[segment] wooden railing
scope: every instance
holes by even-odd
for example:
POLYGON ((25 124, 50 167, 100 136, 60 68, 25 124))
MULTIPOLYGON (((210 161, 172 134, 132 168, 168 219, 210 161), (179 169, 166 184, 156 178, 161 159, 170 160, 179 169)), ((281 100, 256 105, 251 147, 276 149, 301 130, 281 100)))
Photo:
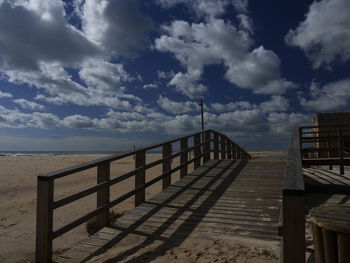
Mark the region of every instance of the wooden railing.
POLYGON ((208 130, 196 133, 161 143, 125 153, 111 156, 47 174, 38 176, 37 193, 36 253, 36 262, 52 262, 52 242, 56 238, 80 225, 90 219, 96 218, 97 227, 101 228, 109 225, 109 209, 129 198, 134 196, 136 207, 145 201, 145 189, 162 179, 163 190, 171 184, 171 175, 180 170, 180 177, 186 176, 189 164, 194 163, 194 169, 195 169, 212 158, 217 159, 250 159, 251 157, 248 153, 225 135, 212 130, 208 130), (54 183, 56 179, 71 175, 97 166, 97 184, 94 186, 74 194, 65 197, 58 200, 54 200, 54 183), (81 217, 57 229, 53 230, 53 220, 54 210, 87 196, 97 192, 97 208, 81 217), (131 156, 135 156, 135 169, 127 173, 112 179, 110 177, 110 164, 115 161, 131 156), (110 200, 110 187, 131 177, 135 177, 135 188, 113 200, 110 200), (162 159, 146 164, 146 152, 158 148, 162 148, 162 159), (157 165, 162 165, 162 173, 161 175, 146 182, 145 171, 157 165), (176 167, 172 168, 171 162, 175 157, 180 157, 180 165, 176 167), (174 153, 172 151, 174 143, 180 143, 180 150, 174 153), (189 159, 189 152, 194 151, 193 159, 189 159), (189 147, 189 139, 193 139, 192 147, 189 147))
POLYGON ((282 237, 281 250, 281 255, 280 260, 284 263, 305 263, 305 199, 304 192, 305 192, 303 175, 300 148, 300 140, 299 129, 295 128, 292 135, 291 141, 289 146, 287 164, 285 172, 285 183, 283 189, 282 204, 280 214, 280 221, 279 232, 282 237))
POLYGON ((344 174, 344 165, 350 165, 347 159, 345 163, 344 154, 346 152, 350 153, 350 129, 349 125, 327 125, 325 126, 312 126, 300 127, 300 144, 302 159, 304 165, 329 165, 331 170, 333 165, 339 165, 340 174, 344 174))

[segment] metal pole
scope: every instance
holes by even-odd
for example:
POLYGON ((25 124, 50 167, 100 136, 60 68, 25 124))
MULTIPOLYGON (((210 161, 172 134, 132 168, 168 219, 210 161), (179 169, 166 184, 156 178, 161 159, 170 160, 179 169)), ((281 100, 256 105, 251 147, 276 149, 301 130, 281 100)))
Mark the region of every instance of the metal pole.
POLYGON ((204 112, 203 105, 204 107, 203 100, 202 98, 199 104, 199 105, 201 108, 201 120, 202 130, 204 130, 204 112))

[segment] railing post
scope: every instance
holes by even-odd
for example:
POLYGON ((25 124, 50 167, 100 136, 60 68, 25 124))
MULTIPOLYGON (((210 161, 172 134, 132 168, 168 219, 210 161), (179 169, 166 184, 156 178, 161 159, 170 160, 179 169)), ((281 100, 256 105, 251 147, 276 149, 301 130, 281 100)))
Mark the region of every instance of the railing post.
POLYGON ((341 127, 338 127, 338 142, 339 158, 340 174, 343 175, 344 173, 344 167, 343 150, 343 144, 342 131, 341 127))
POLYGON ((225 142, 226 144, 226 139, 224 135, 219 136, 221 137, 221 159, 226 159, 226 146, 225 142))
MULTIPOLYGON (((331 158, 332 154, 331 156, 331 145, 329 137, 330 137, 330 132, 327 132, 327 138, 328 136, 327 142, 328 154, 328 158, 331 158)), ((331 163, 329 166, 330 171, 331 170, 333 169, 333 165, 331 163)))
MULTIPOLYGON (((142 167, 145 165, 145 150, 139 150, 135 155, 135 169, 142 167)), ((135 177, 135 188, 139 187, 145 184, 145 170, 143 169, 140 171, 136 172, 135 177)), ((143 189, 141 190, 135 194, 135 207, 141 204, 145 201, 145 189, 143 189)))
POLYGON ((215 131, 214 133, 214 159, 219 159, 219 137, 217 133, 215 131))
POLYGON ((305 263, 305 213, 304 209, 305 205, 305 198, 303 192, 299 191, 295 192, 283 191, 282 209, 283 217, 283 227, 282 234, 283 232, 282 249, 282 254, 281 259, 283 263, 305 263))
MULTIPOLYGON (((108 161, 107 163, 103 163, 98 166, 97 169, 97 184, 99 184, 110 180, 110 164, 108 161)), ((108 186, 98 191, 97 192, 97 208, 108 204, 110 200, 110 186, 108 186)), ((97 228, 101 229, 102 228, 108 225, 109 225, 109 209, 107 206, 106 210, 97 216, 96 219, 97 228)))
POLYGON ((194 136, 194 160, 194 169, 198 168, 200 166, 201 158, 200 159, 201 152, 201 148, 199 144, 200 144, 201 140, 200 141, 201 136, 200 135, 202 134, 197 134, 195 135, 194 136))
POLYGON ((181 167, 180 172, 180 176, 181 178, 188 174, 188 165, 184 165, 186 162, 188 162, 188 138, 182 138, 180 144, 180 151, 182 152, 180 156, 180 165, 183 165, 185 166, 181 167))
POLYGON ((232 144, 230 140, 227 140, 227 157, 228 159, 232 159, 232 144))
MULTIPOLYGON (((167 144, 163 144, 162 148, 163 154, 163 158, 170 156, 172 154, 171 149, 171 144, 169 143, 165 143, 167 144)), ((169 159, 163 161, 162 172, 164 174, 170 171, 171 169, 171 159, 169 159)), ((164 179, 163 177, 163 190, 167 188, 171 183, 171 175, 167 175, 164 179)))
POLYGON ((210 138, 210 132, 208 131, 206 131, 204 135, 205 142, 204 147, 204 151, 205 153, 203 157, 203 163, 205 163, 210 160, 210 143, 211 145, 210 138))
POLYGON ((52 241, 53 219, 53 208, 54 186, 54 181, 46 178, 45 179, 38 177, 37 192, 37 208, 36 231, 36 263, 47 263, 52 262, 52 241))

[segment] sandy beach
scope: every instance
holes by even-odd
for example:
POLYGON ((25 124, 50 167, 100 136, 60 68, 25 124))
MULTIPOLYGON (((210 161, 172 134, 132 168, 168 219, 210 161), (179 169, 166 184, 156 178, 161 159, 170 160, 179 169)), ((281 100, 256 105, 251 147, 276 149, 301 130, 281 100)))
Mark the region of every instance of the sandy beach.
MULTIPOLYGON (((99 158, 95 156, 24 156, 20 157, 0 157, 0 164, 0 211, 0 262, 4 263, 17 262, 34 262, 36 211, 36 193, 37 175, 53 171, 99 158)), ((96 167, 55 181, 55 199, 60 198, 87 188, 96 183, 96 167)), ((54 229, 65 224, 94 209, 96 204, 95 196, 94 194, 54 211, 54 229)), ((54 253, 60 253, 88 236, 85 223, 54 241, 54 253)), ((130 157, 111 163, 111 174, 112 178, 134 169, 134 160, 130 157)), ((111 199, 129 191, 134 185, 133 177, 111 188, 111 199)), ((115 213, 119 214, 134 207, 134 199, 130 198, 113 209, 115 213)), ((222 249, 235 248, 243 246, 236 242, 231 243, 227 240, 217 241, 209 241, 203 238, 204 246, 210 247, 211 242, 222 242, 222 249)), ((161 188, 161 182, 146 189, 146 199, 159 192, 161 188)), ((161 171, 161 165, 147 171, 147 180, 159 175, 161 171)), ((272 251, 267 258, 264 252, 260 259, 269 261, 253 261, 256 262, 276 262, 276 257, 272 251)), ((150 162, 160 158, 160 155, 148 155, 145 162, 150 162)), ((182 258, 182 248, 174 249, 171 253, 180 253, 177 257, 182 258)), ((201 238, 193 237, 186 242, 193 243, 198 243, 201 238)), ((201 247, 197 245, 198 249, 190 252, 195 254, 200 253, 201 247)), ((218 262, 227 262, 228 258, 218 258, 218 262)), ((208 252, 210 255, 217 252, 220 247, 216 246, 212 253, 208 252)), ((172 262, 171 258, 164 256, 163 261, 172 262)), ((172 180, 177 181, 179 176, 175 173, 172 180)), ((249 253, 253 253, 255 258, 259 258, 259 253, 255 254, 248 249, 249 253)), ((178 160, 174 160, 175 166, 178 160)), ((236 261, 240 262, 250 262, 248 261, 236 261)), ((256 247, 253 251, 260 248, 256 247)))

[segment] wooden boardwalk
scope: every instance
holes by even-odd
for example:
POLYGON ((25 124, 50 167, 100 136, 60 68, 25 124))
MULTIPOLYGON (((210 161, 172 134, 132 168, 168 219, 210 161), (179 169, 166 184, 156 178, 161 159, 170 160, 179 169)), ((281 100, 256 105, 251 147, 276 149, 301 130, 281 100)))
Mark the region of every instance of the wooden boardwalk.
MULTIPOLYGON (((158 241, 180 244, 192 233, 208 235, 252 238, 273 241, 279 241, 278 230, 279 212, 281 204, 285 168, 286 164, 285 160, 261 160, 210 160, 157 195, 124 215, 111 225, 106 227, 60 256, 56 261, 61 262, 80 262, 105 253, 109 248, 120 246, 123 242, 132 243, 136 237, 141 237, 144 241, 121 253, 123 255, 132 255, 147 244, 158 241)), ((110 262, 116 262, 122 259, 117 256, 110 262)))

